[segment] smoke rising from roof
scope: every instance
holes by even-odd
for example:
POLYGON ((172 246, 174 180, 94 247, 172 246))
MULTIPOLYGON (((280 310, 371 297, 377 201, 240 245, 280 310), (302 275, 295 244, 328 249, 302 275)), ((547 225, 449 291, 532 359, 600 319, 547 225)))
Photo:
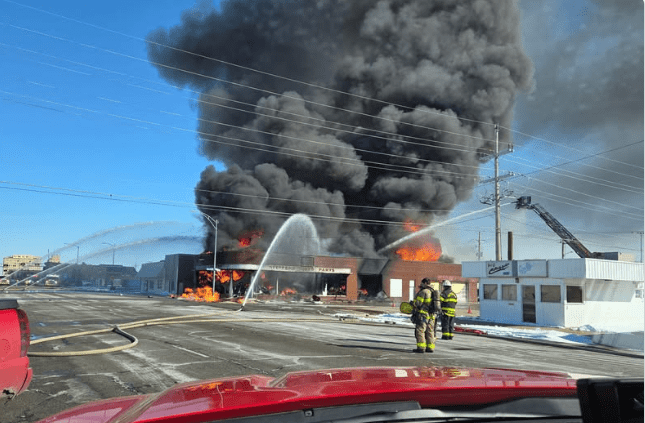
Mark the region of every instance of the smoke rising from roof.
MULTIPOLYGON (((532 64, 521 48, 518 9, 512 0, 385 0, 253 1, 231 0, 223 2, 221 12, 204 7, 183 13, 181 25, 168 29, 161 28, 149 34, 148 54, 162 76, 173 83, 199 90, 198 109, 201 154, 224 163, 228 169, 219 173, 211 165, 204 170, 196 188, 196 202, 201 211, 219 219, 219 245, 234 247, 241 232, 263 229, 267 243, 290 214, 303 213, 312 216, 329 252, 374 257, 376 250, 406 234, 400 225, 385 225, 378 222, 430 222, 437 216, 448 214, 456 204, 470 197, 483 156, 494 148, 494 123, 510 127, 515 94, 532 86, 532 64), (331 88, 327 90, 291 81, 287 78, 331 88)), ((510 141, 508 133, 500 132, 501 149, 510 141)))

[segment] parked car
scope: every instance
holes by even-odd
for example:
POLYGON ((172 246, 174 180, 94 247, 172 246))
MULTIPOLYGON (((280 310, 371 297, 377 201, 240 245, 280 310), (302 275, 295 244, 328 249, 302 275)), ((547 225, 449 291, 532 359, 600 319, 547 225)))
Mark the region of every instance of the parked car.
POLYGON ((643 381, 577 380, 566 374, 529 371, 440 367, 379 367, 375 368, 351 368, 295 372, 276 379, 260 375, 244 376, 180 384, 159 394, 134 396, 99 401, 76 407, 45 419, 41 423, 68 422, 208 422, 233 419, 237 422, 333 422, 486 421, 584 421, 605 421, 608 416, 616 421, 643 418, 643 381))
POLYGON ((27 389, 32 379, 32 372, 27 354, 30 343, 30 332, 29 321, 26 312, 20 308, 17 299, 0 299, 0 398, 12 398, 27 389))

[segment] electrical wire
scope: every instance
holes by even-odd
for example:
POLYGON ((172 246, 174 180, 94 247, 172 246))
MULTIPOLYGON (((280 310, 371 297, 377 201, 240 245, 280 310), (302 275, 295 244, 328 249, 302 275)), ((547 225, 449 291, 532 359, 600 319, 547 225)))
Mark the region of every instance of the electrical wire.
MULTIPOLYGON (((148 44, 152 44, 158 46, 198 57, 201 59, 211 60, 225 65, 292 82, 319 89, 354 97, 363 100, 372 101, 387 105, 392 105, 400 109, 415 110, 414 108, 373 98, 331 88, 311 83, 240 65, 205 55, 196 53, 186 50, 134 36, 76 19, 13 1, 9 0, 3 0, 6 2, 42 13, 90 27, 122 36, 148 44)), ((581 150, 524 133, 502 125, 499 127, 518 134, 575 151, 582 152, 581 150)), ((494 123, 460 117, 460 120, 487 125, 495 125, 494 123)), ((615 163, 631 166, 642 169, 643 168, 627 163, 616 160, 605 158, 615 163)), ((171 69, 192 74, 194 73, 181 69, 167 66, 155 63, 157 65, 171 69)), ((420 110, 423 112, 446 117, 445 114, 428 110, 420 110)), ((219 82, 230 83, 238 85, 229 81, 211 77, 219 82)), ((238 84, 243 87, 263 91, 255 87, 246 86, 238 84)), ((325 107, 332 107, 327 105, 312 102, 310 103, 325 107)), ((202 77, 209 78, 208 76, 200 74, 195 74, 202 77)), ((338 108, 341 110, 354 113, 353 111, 338 108)), ((276 95, 280 95, 269 91, 265 91, 276 95)))
POLYGON ((642 220, 642 214, 629 213, 621 209, 616 209, 572 199, 571 197, 566 197, 525 185, 514 182, 513 184, 517 185, 526 194, 533 192, 539 192, 543 197, 555 202, 571 206, 580 208, 588 212, 590 210, 606 214, 613 217, 621 217, 629 219, 638 220, 636 221, 642 220))
MULTIPOLYGON (((593 197, 605 201, 609 201, 611 200, 606 200, 599 197, 593 197)), ((134 119, 134 121, 143 122, 140 120, 134 119)), ((155 123, 145 122, 146 123, 150 124, 154 124, 155 123)), ((489 124, 491 123, 484 122, 480 122, 483 123, 489 124)), ((541 170, 536 170, 538 171, 532 172, 533 173, 538 172, 541 170)), ((612 203, 619 204, 621 203, 614 202, 612 203)), ((118 117, 121 118, 126 118, 127 120, 127 117, 118 117)), ((171 128, 174 129, 178 129, 176 128, 171 128)), ((558 185, 554 185, 552 186, 556 186, 558 185)), ((567 188, 562 188, 565 189, 567 188)), ((630 207, 632 206, 627 206, 630 207)), ((300 123, 299 121, 298 123, 300 123)), ((508 129, 507 127, 506 129, 508 129)), ((489 139, 488 141, 490 141, 489 139)), ((546 141, 545 139, 544 141, 546 141)))
MULTIPOLYGON (((103 113, 109 116, 116 118, 163 127, 166 126, 158 123, 109 113, 103 113)), ((60 106, 69 107, 78 110, 93 113, 102 113, 102 112, 90 109, 50 101, 42 99, 38 99, 39 101, 43 101, 50 104, 54 104, 60 106)), ((639 210, 635 207, 583 193, 580 194, 619 205, 619 206, 633 208, 639 210)), ((206 136, 212 136, 212 134, 207 134, 199 131, 171 126, 169 128, 181 131, 195 133, 206 136)), ((534 178, 534 179, 548 185, 579 193, 579 191, 574 190, 534 178)), ((456 174, 460 176, 464 176, 462 172, 435 171, 439 173, 456 174)), ((34 99, 29 96, 23 96, 2 90, 0 90, 3 93, 34 99)), ((332 159, 326 160, 324 158, 312 157, 311 160, 318 160, 333 161, 332 159)), ((302 153, 306 151, 293 149, 296 151, 293 155, 301 156, 296 153, 302 153)), ((239 139, 235 139, 239 141, 254 144, 254 142, 239 139)), ((407 173, 426 174, 423 172, 418 172, 410 171, 407 173)), ((240 147, 247 147, 236 144, 228 144, 240 147)), ((342 162, 348 165, 354 165, 350 162, 342 162)), ((381 164, 377 162, 367 162, 370 164, 381 164)), ((263 150, 261 151, 275 152, 271 150, 263 150)), ((290 155, 290 153, 283 152, 282 154, 290 155)), ((209 141, 222 143, 214 140, 209 140, 209 141)), ((360 166, 363 166, 365 162, 361 162, 360 166)), ((399 169, 402 173, 406 170, 399 169)), ((281 148, 283 149, 290 150, 287 148, 281 148)), ((334 157, 328 155, 326 157, 334 157)), ((319 154, 324 157, 324 154, 319 154)))
MULTIPOLYGON (((166 48, 198 57, 204 59, 215 61, 222 64, 261 74, 311 87, 370 101, 378 102, 382 104, 395 106, 401 109, 416 110, 410 107, 348 92, 334 89, 319 85, 275 74, 236 64, 211 57, 170 46, 127 34, 97 25, 40 9, 32 6, 28 6, 11 0, 3 0, 7 2, 53 16, 80 24, 85 25, 142 42, 146 44, 151 44, 166 48)), ((461 120, 488 125, 496 125, 488 122, 465 118, 460 118, 461 120)), ((446 116, 439 112, 424 111, 427 113, 442 116, 446 116)))
MULTIPOLYGON (((536 178, 530 178, 541 183, 547 185, 567 191, 569 191, 579 195, 596 199, 614 204, 619 206, 633 209, 637 211, 642 211, 643 209, 633 206, 621 203, 611 200, 604 199, 593 195, 583 193, 577 190, 550 183, 536 178)), ((626 212, 622 212, 625 214, 637 217, 643 215, 626 212)), ((598 205, 597 207, 609 208, 598 205)), ((584 204, 592 205, 588 203, 584 203, 584 204)), ((571 201, 576 201, 575 199, 571 201)), ((613 210, 612 208, 608 210, 613 210)))
MULTIPOLYGON (((221 122, 208 121, 211 123, 224 125, 228 125, 221 122)), ((296 123, 301 124, 303 124, 303 122, 299 122, 287 119, 283 119, 285 120, 296 123)), ((220 107, 227 107, 216 103, 207 103, 209 104, 213 104, 220 107)), ((242 111, 250 113, 252 112, 241 109, 233 108, 236 110, 242 111)), ((83 65, 92 66, 79 62, 74 62, 72 63, 83 65)), ((243 129, 248 130, 248 128, 238 127, 240 126, 233 126, 235 127, 243 129)), ((386 154, 388 153, 375 152, 378 154, 386 154)), ((304 139, 294 137, 294 139, 302 140, 304 139)), ((314 142, 316 141, 308 140, 303 140, 306 141, 310 142, 314 142)), ((338 148, 345 148, 342 146, 338 146, 338 148)), ((466 150, 462 150, 456 149, 459 151, 468 151, 466 150)), ((424 161, 426 160, 420 159, 417 161, 424 161)), ((280 117, 271 116, 274 118, 278 118, 280 117)), ((100 68, 96 68, 99 69, 105 70, 106 69, 100 68)), ((388 154, 391 156, 396 156, 398 155, 394 155, 388 154)), ((65 40, 67 41, 74 42, 70 40, 69 40, 65 40)), ((299 115, 299 116, 304 117, 306 116, 299 115)), ((15 47, 20 49, 22 49, 19 47, 15 47)), ((40 33, 38 34, 43 34, 43 33, 38 32, 40 33)), ((33 51, 28 50, 28 51, 33 52, 33 51)), ((390 134, 394 135, 395 134, 389 133, 390 134)), ((48 35, 50 34, 45 34, 46 35, 50 36, 48 35)), ((61 38, 59 37, 54 37, 57 38, 61 38)), ((68 60, 66 59, 61 59, 64 60, 68 60)), ((404 157, 402 156, 397 156, 400 157, 404 157)), ((350 148, 352 147, 348 147, 346 148, 350 148)), ((50 56, 52 55, 47 55, 50 56)), ((399 141, 401 140, 396 140, 399 141)), ((440 143, 442 142, 437 142, 440 143)))
MULTIPOLYGON (((366 113, 320 103, 300 97, 294 97, 286 94, 260 88, 231 81, 224 78, 219 78, 214 76, 201 74, 197 72, 186 70, 161 63, 152 61, 116 51, 78 42, 68 39, 51 35, 43 32, 5 23, 7 25, 16 29, 59 40, 98 50, 115 55, 126 58, 147 63, 167 69, 178 71, 190 75, 200 77, 217 82, 264 93, 279 97, 291 99, 322 107, 336 111, 355 114, 364 117, 416 128, 434 131, 492 142, 494 140, 488 140, 480 137, 453 132, 427 126, 398 121, 366 113)), ((426 110, 424 109, 413 109, 416 110, 426 110)))
MULTIPOLYGON (((407 173, 418 173, 417 168, 398 165, 387 164, 386 166, 391 166, 390 170, 395 170, 398 166, 398 170, 405 172, 405 168, 413 170, 407 173)), ((232 125, 227 124, 220 122, 205 120, 205 121, 210 123, 232 127, 245 130, 251 130, 251 129, 243 127, 232 125)), ((285 136, 288 138, 292 138, 298 140, 316 143, 323 144, 327 144, 318 142, 312 140, 308 140, 300 138, 285 136)), ((375 152, 371 151, 371 153, 383 154, 394 157, 405 157, 403 156, 397 155, 379 152, 375 152)), ((379 162, 360 162, 359 166, 360 165, 367 164, 375 165, 379 162)), ((462 174, 457 172, 438 171, 434 171, 440 173, 451 173, 462 174)), ((336 146, 334 147, 339 148, 347 148, 352 149, 352 147, 336 146)), ((284 119, 295 123, 302 124, 302 122, 293 121, 288 119, 284 119)), ((75 62, 73 63, 91 66, 91 65, 84 64, 80 62, 75 62)), ((239 140, 237 141, 252 143, 252 142, 245 140, 239 140)), ((302 153, 304 151, 293 149, 298 153, 302 153)), ((158 124, 151 122, 145 122, 154 125, 158 125, 158 124)), ((271 133, 263 132, 273 136, 276 134, 271 133)), ((356 149, 356 151, 362 151, 367 152, 366 150, 356 149)), ((427 161, 422 159, 418 159, 415 161, 427 161)), ((468 151, 466 150, 454 149, 460 151, 468 151)), ((379 167, 382 169, 387 169, 389 168, 383 167, 379 167)), ((528 166, 536 168, 535 166, 529 165, 528 166)), ((611 185, 602 184, 601 185, 609 186, 611 185)), ((98 68, 98 69, 106 70, 102 68, 98 68)), ((330 155, 327 156, 336 158, 330 155)), ((520 158, 520 160, 526 160, 521 158, 520 158)), ((618 190, 622 188, 617 187, 618 190)), ((242 110, 241 108, 236 110, 242 110)), ((443 148, 439 147, 435 146, 437 148, 443 148)), ((343 160, 349 160, 344 158, 343 160)), ((468 167, 474 167, 473 165, 468 167)), ((265 151, 270 151, 268 150, 262 150, 265 151)), ((597 154, 591 155, 596 156, 597 154)), ((173 129, 178 129, 177 127, 173 129)), ((212 141, 211 139, 207 141, 212 141)), ((316 154, 321 154, 320 152, 316 154)), ((512 162, 514 160, 509 160, 512 162)), ((39 100, 43 101, 42 99, 39 100)), ((65 60, 67 59, 62 59, 65 60)), ((258 130, 253 130, 256 131, 258 130)), ((258 131, 261 132, 263 131, 258 131)), ((435 161, 430 161, 433 162, 435 161)))
MULTIPOLYGON (((552 145, 563 148, 580 153, 586 153, 582 150, 578 149, 566 145, 561 143, 558 143, 541 138, 530 135, 519 131, 504 127, 506 129, 515 133, 540 141, 545 142, 552 145)), ((627 166, 632 167, 636 169, 644 169, 644 167, 608 158, 603 159, 613 163, 627 166)), ((560 159, 569 159, 566 157, 558 156, 554 156, 555 158, 560 159)))
MULTIPOLYGON (((427 141, 433 142, 431 147, 466 152, 472 152, 481 151, 480 147, 471 148, 439 147, 441 145, 453 146, 453 143, 432 139, 401 134, 370 128, 368 132, 359 133, 355 132, 355 126, 335 121, 328 121, 324 119, 295 113, 218 96, 208 93, 187 89, 187 91, 200 96, 197 100, 187 97, 182 97, 188 100, 195 101, 200 104, 204 104, 257 115, 323 129, 371 138, 380 139, 390 142, 428 147, 427 141), (304 119, 318 121, 343 127, 348 127, 351 129, 342 129, 332 126, 322 126, 284 118, 280 116, 263 114, 256 111, 247 110, 213 102, 203 101, 201 97, 207 97, 214 98, 251 107, 255 109, 263 109, 304 119), (427 143, 412 142, 405 139, 425 141, 427 143), (390 137, 372 135, 374 133, 392 136, 390 137)), ((91 68, 142 80, 151 83, 165 86, 169 85, 174 88, 182 89, 182 87, 170 84, 163 84, 159 82, 90 65, 84 63, 10 45, 0 43, 0 45, 39 55, 64 61, 80 66, 86 66, 91 68)), ((127 85, 168 95, 169 93, 136 85, 128 84, 127 85)), ((444 162, 425 159, 416 159, 421 162, 438 163, 444 162)), ((204 121, 214 123, 221 123, 216 121, 209 121, 198 117, 197 121, 204 121)), ((160 111, 160 112, 184 117, 179 114, 170 112, 160 111)), ((409 159, 405 156, 389 154, 392 156, 409 159)), ((254 129, 231 125, 235 127, 250 130, 254 129)), ((387 154, 375 151, 369 151, 374 154, 387 154)), ((478 166, 462 165, 475 168, 478 166)), ((399 121, 389 120, 394 123, 399 121)), ((342 148, 354 148, 338 146, 342 148)), ((350 110, 342 109, 348 112, 350 110)), ((377 116, 370 115, 374 118, 377 116)), ((125 83, 123 81, 116 82, 125 83)), ((194 119, 191 115, 190 119, 194 119)), ((483 139, 485 141, 493 141, 483 139)))
MULTIPOLYGON (((643 139, 642 141, 635 142, 615 148, 592 154, 573 160, 571 160, 544 168, 539 168, 537 170, 524 175, 526 175, 570 164, 575 163, 604 154, 643 143, 643 139)), ((643 180, 643 176, 637 176, 615 171, 613 170, 591 165, 583 164, 581 165, 589 167, 599 170, 625 177, 636 178, 634 179, 643 180)), ((617 183, 606 179, 598 178, 576 172, 568 171, 564 171, 572 174, 585 176, 589 178, 607 182, 611 182, 619 186, 621 185, 628 188, 631 188, 638 191, 642 191, 642 189, 624 184, 617 183)), ((518 159, 525 162, 529 162, 532 164, 543 165, 543 163, 536 163, 525 158, 518 157, 518 159)), ((505 160, 517 163, 506 156, 505 160)), ((537 166, 528 165, 532 168, 537 166)))
MULTIPOLYGON (((460 177, 469 177, 462 172, 455 172, 433 169, 431 173, 415 167, 335 156, 334 155, 280 146, 268 145, 258 142, 204 132, 196 130, 166 125, 151 121, 72 105, 6 91, 0 89, 0 93, 11 95, 71 109, 94 114, 102 114, 114 118, 144 124, 152 125, 158 128, 167 128, 183 132, 187 132, 202 136, 204 141, 260 151, 303 158, 303 154, 321 156, 323 157, 307 157, 312 160, 343 164, 349 166, 370 167, 387 170, 420 175, 442 174, 453 175, 460 177), (267 148, 251 147, 209 139, 204 137, 217 137, 241 142, 254 145, 261 145, 267 148), (279 151, 268 149, 273 147, 279 151), (294 152, 288 154, 285 150, 294 152)), ((329 145, 323 143, 285 135, 216 122, 210 122, 222 125, 269 135, 329 145)), ((356 149, 354 150, 373 154, 376 152, 368 150, 356 149)), ((408 157, 393 155, 399 159, 412 160, 408 157)), ((452 163, 443 163, 449 166, 457 166, 452 163)), ((389 155, 387 152, 382 154, 389 155)))

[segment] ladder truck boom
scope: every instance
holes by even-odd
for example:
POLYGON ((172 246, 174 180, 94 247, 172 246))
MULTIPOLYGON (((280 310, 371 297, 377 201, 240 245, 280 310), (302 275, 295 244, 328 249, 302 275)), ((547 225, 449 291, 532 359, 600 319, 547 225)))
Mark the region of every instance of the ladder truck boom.
POLYGON ((524 208, 534 210, 556 234, 574 250, 579 257, 584 258, 599 258, 602 253, 592 253, 569 231, 554 217, 543 207, 539 203, 531 204, 531 196, 524 196, 519 198, 516 203, 516 209, 524 208))

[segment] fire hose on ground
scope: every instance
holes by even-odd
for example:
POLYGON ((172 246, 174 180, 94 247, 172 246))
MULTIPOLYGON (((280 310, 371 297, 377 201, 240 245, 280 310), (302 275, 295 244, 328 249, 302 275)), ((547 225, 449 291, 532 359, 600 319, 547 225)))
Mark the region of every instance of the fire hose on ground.
POLYGON ((114 332, 128 339, 130 343, 121 346, 99 349, 80 351, 58 352, 28 352, 28 356, 37 357, 62 357, 92 355, 122 351, 135 347, 138 343, 138 339, 123 330, 147 326, 192 323, 215 322, 258 322, 281 321, 297 322, 310 321, 332 321, 332 319, 320 318, 298 319, 271 318, 225 319, 198 319, 201 317, 222 315, 228 313, 224 312, 169 317, 145 320, 128 323, 121 325, 116 325, 112 328, 101 329, 54 336, 35 340, 30 343, 32 345, 68 338, 114 332))

